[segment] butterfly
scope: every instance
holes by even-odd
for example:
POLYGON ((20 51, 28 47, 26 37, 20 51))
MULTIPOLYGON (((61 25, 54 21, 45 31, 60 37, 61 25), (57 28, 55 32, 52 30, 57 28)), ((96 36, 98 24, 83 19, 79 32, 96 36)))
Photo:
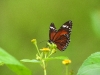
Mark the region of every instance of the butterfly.
POLYGON ((53 43, 57 45, 57 47, 60 51, 64 51, 67 47, 70 41, 70 36, 72 28, 72 20, 71 22, 70 20, 66 22, 57 30, 54 24, 55 23, 51 23, 50 25, 49 36, 49 41, 48 39, 49 43, 53 43))

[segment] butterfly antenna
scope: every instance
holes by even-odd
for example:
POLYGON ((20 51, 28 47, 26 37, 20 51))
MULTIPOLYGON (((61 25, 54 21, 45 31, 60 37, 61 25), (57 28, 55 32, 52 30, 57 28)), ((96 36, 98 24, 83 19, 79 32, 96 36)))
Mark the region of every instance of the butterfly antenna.
MULTIPOLYGON (((39 42, 40 44, 44 42, 45 42, 49 42, 46 40, 39 42)), ((47 43, 46 44, 45 48, 46 47, 48 47, 47 43)))
POLYGON ((48 40, 45 40, 38 43, 42 43, 48 40))

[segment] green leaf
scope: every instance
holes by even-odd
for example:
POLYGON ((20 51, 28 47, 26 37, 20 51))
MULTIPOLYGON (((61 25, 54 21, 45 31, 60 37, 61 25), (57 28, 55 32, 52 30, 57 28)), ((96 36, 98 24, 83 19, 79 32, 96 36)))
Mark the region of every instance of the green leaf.
POLYGON ((52 60, 58 59, 61 60, 67 59, 69 58, 64 56, 60 56, 58 57, 50 57, 45 59, 43 59, 47 61, 52 60))
POLYGON ((91 23, 92 21, 92 27, 97 36, 100 37, 100 11, 95 11, 91 13, 91 21, 92 19, 91 23))
POLYGON ((35 59, 29 60, 31 59, 23 59, 20 61, 25 62, 30 62, 35 63, 39 63, 41 62, 35 59))
POLYGON ((88 57, 84 62, 78 71, 77 75, 100 75, 100 52, 95 52, 97 53, 91 54, 92 55, 88 57))
POLYGON ((10 69, 18 75, 31 75, 31 71, 22 64, 12 56, 5 51, 1 48, 0 49, 0 63, 3 63, 9 67, 9 69, 10 69))

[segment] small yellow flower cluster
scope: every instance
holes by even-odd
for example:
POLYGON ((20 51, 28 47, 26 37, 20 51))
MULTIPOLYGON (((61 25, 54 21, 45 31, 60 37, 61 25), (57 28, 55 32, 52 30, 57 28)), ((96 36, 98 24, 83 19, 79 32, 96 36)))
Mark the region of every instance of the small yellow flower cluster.
POLYGON ((51 50, 48 48, 41 48, 43 49, 39 49, 44 52, 49 52, 51 50))
POLYGON ((71 60, 67 59, 66 59, 62 61, 62 64, 67 65, 71 63, 71 60))

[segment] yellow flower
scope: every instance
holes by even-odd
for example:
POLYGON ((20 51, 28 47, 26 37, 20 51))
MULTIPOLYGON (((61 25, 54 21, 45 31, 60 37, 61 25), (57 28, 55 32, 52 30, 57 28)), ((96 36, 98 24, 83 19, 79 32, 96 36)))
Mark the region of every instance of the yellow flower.
POLYGON ((41 48, 43 49, 39 49, 44 52, 49 52, 51 50, 48 48, 41 48))
POLYGON ((36 45, 37 43, 36 39, 32 39, 31 42, 36 45))
POLYGON ((62 61, 62 64, 67 65, 71 63, 71 60, 67 59, 66 59, 62 61))
POLYGON ((36 42, 36 39, 32 39, 31 42, 36 42))

